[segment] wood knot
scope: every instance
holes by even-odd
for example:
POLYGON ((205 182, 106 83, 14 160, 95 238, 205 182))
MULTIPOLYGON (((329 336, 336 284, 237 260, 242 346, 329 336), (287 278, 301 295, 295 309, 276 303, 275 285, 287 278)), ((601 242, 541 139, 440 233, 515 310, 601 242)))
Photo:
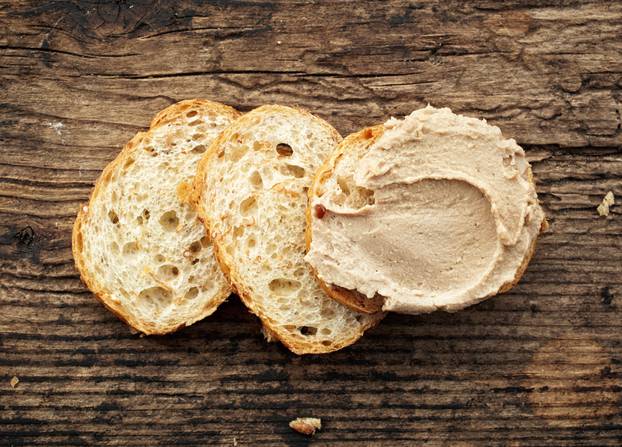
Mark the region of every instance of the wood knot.
POLYGON ((602 303, 607 306, 611 305, 614 298, 613 294, 608 286, 601 288, 601 295, 602 303))
POLYGON ((13 237, 17 240, 17 244, 20 245, 30 246, 35 238, 35 234, 34 229, 30 226, 26 226, 17 232, 13 237))

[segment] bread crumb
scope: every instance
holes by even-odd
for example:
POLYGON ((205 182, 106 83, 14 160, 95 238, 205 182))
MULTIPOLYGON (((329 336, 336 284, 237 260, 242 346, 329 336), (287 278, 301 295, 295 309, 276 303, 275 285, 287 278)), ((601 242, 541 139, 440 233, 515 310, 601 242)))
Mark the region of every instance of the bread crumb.
POLYGON ((62 129, 64 128, 64 124, 61 122, 59 121, 54 123, 50 122, 46 122, 46 125, 55 131, 55 132, 58 136, 62 136, 62 129))
POLYGON ((10 384, 12 388, 14 388, 18 385, 19 381, 18 377, 14 376, 13 376, 10 381, 10 384))
POLYGON ((277 43, 279 45, 283 44, 282 43, 282 41, 278 40, 277 43))
POLYGON ((262 326, 261 330, 264 337, 267 342, 270 343, 277 341, 276 337, 273 334, 273 332, 264 326, 262 326))
POLYGON ((317 418, 307 417, 297 418, 289 423, 290 428, 298 432, 309 436, 314 435, 316 431, 321 429, 321 419, 317 418))
POLYGON ((237 440, 235 436, 233 439, 233 446, 236 447, 237 447, 238 443, 237 445, 237 440))
POLYGON ((363 136, 365 139, 369 139, 373 137, 373 132, 371 128, 366 128, 364 131, 363 136))
POLYGON ((601 216, 605 217, 609 215, 609 210, 611 206, 615 204, 615 197, 612 191, 609 191, 605 196, 602 201, 600 205, 597 208, 598 214, 601 216))

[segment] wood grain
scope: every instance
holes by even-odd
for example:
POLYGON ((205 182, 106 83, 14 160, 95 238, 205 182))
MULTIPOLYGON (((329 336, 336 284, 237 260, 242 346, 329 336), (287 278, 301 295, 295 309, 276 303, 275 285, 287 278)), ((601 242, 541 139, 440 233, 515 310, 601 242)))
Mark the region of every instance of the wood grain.
POLYGON ((622 6, 621 2, 557 0, 461 1, 215 1, 137 2, 65 1, 0 1, 0 381, 0 445, 101 445, 110 446, 235 445, 458 445, 462 446, 617 445, 622 444, 622 319, 622 222, 618 204, 607 218, 599 218, 595 208, 609 189, 622 198, 622 6), (78 207, 85 201, 98 174, 135 132, 146 127, 155 112, 180 99, 205 96, 244 110, 266 103, 300 104, 326 118, 344 134, 429 103, 490 120, 527 149, 550 225, 521 284, 511 292, 456 314, 439 313, 414 317, 391 315, 355 345, 333 355, 298 357, 262 339, 257 320, 249 316, 234 296, 213 316, 172 336, 140 338, 95 301, 76 275, 70 251, 70 229, 78 207), (322 417, 322 430, 310 441, 288 428, 288 422, 298 416, 322 417), (21 382, 13 389, 9 382, 15 374, 21 382))

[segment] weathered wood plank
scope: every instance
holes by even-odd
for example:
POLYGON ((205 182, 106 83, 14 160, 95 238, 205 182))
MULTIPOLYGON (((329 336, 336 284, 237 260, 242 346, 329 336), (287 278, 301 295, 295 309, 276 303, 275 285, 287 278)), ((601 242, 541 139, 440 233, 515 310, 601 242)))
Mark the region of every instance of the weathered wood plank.
POLYGON ((488 10, 489 2, 366 2, 342 1, 337 6, 307 2, 242 2, 237 10, 227 2, 199 5, 181 1, 172 6, 120 5, 107 7, 86 3, 18 4, 3 13, 3 100, 24 114, 58 122, 82 129, 88 124, 92 133, 143 125, 152 109, 158 109, 184 96, 212 96, 248 110, 269 100, 303 105, 334 121, 338 127, 349 133, 362 123, 374 123, 391 114, 402 114, 428 102, 488 117, 523 143, 573 146, 621 144, 619 84, 622 72, 622 5, 616 2, 536 2, 537 7, 511 6, 488 10), (28 90, 19 89, 24 75, 33 80, 28 90), (47 93, 52 89, 67 99, 61 103, 47 93), (111 107, 118 111, 110 121, 105 120, 111 107))
POLYGON ((622 198, 622 138, 620 113, 622 97, 622 5, 618 2, 565 0, 459 1, 308 1, 116 2, 66 1, 32 2, 0 2, 0 381, 0 445, 96 445, 119 446, 196 445, 308 445, 308 441, 288 428, 289 420, 306 414, 322 418, 324 429, 310 442, 314 445, 500 445, 619 445, 622 441, 622 338, 619 300, 622 295, 622 223, 617 205, 608 218, 598 218, 595 208, 609 189, 622 198), (526 147, 550 225, 522 282, 511 292, 454 315, 441 313, 412 317, 391 315, 354 346, 327 356, 295 357, 279 345, 265 343, 257 322, 234 297, 211 317, 174 335, 156 338, 136 336, 94 300, 78 279, 70 254, 70 232, 74 217, 102 169, 134 133, 145 127, 154 113, 176 100, 208 96, 244 110, 269 102, 303 105, 331 121, 343 134, 430 103, 488 119, 526 147), (8 383, 13 374, 21 379, 15 389, 8 383))

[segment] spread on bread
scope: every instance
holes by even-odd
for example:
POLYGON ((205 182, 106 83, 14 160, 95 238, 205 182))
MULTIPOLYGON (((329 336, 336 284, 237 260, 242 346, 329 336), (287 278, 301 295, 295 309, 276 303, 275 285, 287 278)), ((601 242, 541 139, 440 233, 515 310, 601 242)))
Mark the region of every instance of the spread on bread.
POLYGON ((539 204, 523 149, 512 139, 504 139, 499 129, 483 121, 454 114, 449 108, 437 109, 429 106, 414 112, 402 120, 392 119, 372 130, 366 129, 344 140, 332 158, 317 175, 310 198, 310 246, 306 258, 322 282, 360 293, 371 299, 380 294, 384 299, 383 310, 410 313, 429 312, 437 309, 458 310, 511 287, 520 277, 533 251, 536 239, 545 222, 545 216, 539 204))

